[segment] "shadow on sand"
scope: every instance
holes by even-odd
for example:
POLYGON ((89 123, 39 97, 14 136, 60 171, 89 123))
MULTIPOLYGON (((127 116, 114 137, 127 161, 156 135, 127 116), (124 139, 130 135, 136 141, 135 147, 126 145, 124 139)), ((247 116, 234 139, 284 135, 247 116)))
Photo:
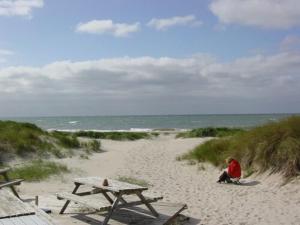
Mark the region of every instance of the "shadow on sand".
POLYGON ((240 185, 243 186, 255 186, 261 183, 262 182, 256 181, 242 181, 240 185))

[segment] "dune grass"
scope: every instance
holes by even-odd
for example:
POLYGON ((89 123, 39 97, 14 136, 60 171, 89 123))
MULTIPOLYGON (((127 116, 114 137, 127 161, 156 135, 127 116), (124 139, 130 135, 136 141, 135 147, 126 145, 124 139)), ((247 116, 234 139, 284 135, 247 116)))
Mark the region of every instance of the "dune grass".
POLYGON ((206 137, 220 137, 231 136, 245 131, 245 130, 238 128, 217 127, 207 127, 205 128, 199 128, 191 130, 192 131, 181 132, 176 135, 176 138, 187 138, 206 137))
POLYGON ((203 144, 198 146, 188 153, 178 158, 179 159, 193 159, 202 162, 206 161, 211 163, 216 166, 224 166, 224 161, 226 157, 230 156, 239 160, 244 170, 252 172, 264 172, 268 170, 272 172, 281 172, 287 178, 296 177, 300 172, 300 116, 293 116, 277 122, 274 122, 254 128, 248 131, 242 132, 230 137, 226 137, 215 139, 208 141, 203 144))
POLYGON ((68 168, 64 165, 59 163, 52 162, 40 160, 35 160, 23 166, 14 168, 9 174, 11 178, 19 178, 24 179, 31 182, 36 181, 40 181, 48 178, 53 175, 61 175, 61 174, 70 172, 68 168))
MULTIPOLYGON (((151 137, 151 136, 149 133, 145 132, 105 132, 87 131, 80 131, 73 134, 77 136, 78 137, 85 137, 98 139, 102 139, 121 140, 133 140, 131 141, 142 139, 147 139, 151 137)), ((155 133, 154 137, 156 135, 155 133)))
POLYGON ((9 158, 13 158, 16 156, 22 157, 26 157, 43 158, 52 155, 59 158, 63 158, 74 154, 74 150, 82 150, 86 152, 95 152, 100 151, 100 142, 95 140, 86 141, 82 143, 78 140, 77 136, 72 133, 55 131, 49 132, 45 131, 33 124, 27 123, 23 123, 12 121, 0 121, 0 164, 3 164, 9 158))

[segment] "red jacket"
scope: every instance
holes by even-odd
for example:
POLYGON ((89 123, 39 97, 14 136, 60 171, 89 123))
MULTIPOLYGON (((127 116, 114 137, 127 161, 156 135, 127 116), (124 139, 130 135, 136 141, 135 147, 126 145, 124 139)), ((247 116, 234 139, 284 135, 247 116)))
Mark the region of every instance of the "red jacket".
POLYGON ((235 178, 240 178, 241 176, 241 168, 239 162, 236 160, 232 160, 229 165, 228 168, 228 173, 230 177, 235 178))

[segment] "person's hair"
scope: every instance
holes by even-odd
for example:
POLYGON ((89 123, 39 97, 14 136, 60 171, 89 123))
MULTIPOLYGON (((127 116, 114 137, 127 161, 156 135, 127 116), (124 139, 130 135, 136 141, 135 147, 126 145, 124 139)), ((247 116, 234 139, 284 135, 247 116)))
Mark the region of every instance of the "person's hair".
POLYGON ((228 165, 233 159, 232 157, 227 157, 225 160, 228 165))

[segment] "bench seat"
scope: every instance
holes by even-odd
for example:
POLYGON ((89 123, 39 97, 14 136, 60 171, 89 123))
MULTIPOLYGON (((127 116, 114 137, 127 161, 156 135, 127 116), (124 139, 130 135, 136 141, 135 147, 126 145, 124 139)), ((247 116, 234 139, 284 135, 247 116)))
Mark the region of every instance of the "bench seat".
POLYGON ((24 182, 24 179, 15 179, 17 180, 7 181, 0 182, 0 188, 13 186, 14 185, 20 185, 23 180, 24 182))
POLYGON ((94 209, 100 212, 103 211, 107 211, 111 209, 111 204, 110 206, 109 202, 102 202, 97 199, 94 201, 93 201, 90 199, 85 198, 84 196, 80 196, 75 194, 64 192, 65 193, 60 193, 56 194, 56 195, 59 200, 63 199, 67 200, 86 206, 86 207, 94 209))

